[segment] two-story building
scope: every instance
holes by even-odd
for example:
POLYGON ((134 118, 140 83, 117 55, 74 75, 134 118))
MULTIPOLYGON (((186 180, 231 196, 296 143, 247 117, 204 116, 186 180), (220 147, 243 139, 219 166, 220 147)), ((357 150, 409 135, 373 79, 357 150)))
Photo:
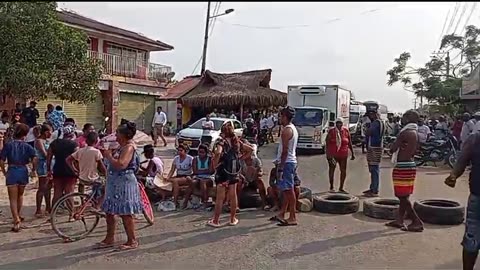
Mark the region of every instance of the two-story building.
POLYGON ((99 85, 98 98, 93 104, 81 105, 49 97, 47 100, 39 101, 37 107, 41 113, 42 121, 47 104, 62 105, 68 117, 73 117, 79 126, 88 122, 103 128, 105 116, 109 117, 108 127, 113 127, 119 124, 121 117, 137 123, 137 129, 150 131, 151 123, 155 110, 155 97, 164 95, 166 91, 166 85, 174 75, 170 66, 150 62, 150 53, 153 52, 173 50, 173 46, 160 41, 149 38, 141 34, 113 26, 85 17, 73 12, 63 10, 58 12, 58 19, 66 25, 84 31, 88 36, 88 56, 102 60, 103 66, 103 74, 99 85))

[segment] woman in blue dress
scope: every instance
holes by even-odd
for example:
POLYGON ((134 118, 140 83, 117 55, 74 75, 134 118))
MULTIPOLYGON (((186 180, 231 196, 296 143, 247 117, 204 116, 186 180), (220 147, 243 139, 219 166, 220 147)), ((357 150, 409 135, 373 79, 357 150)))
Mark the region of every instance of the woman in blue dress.
POLYGON ((139 166, 139 159, 135 149, 135 145, 132 140, 136 132, 136 128, 135 123, 129 122, 118 127, 116 133, 116 139, 120 147, 112 152, 109 150, 104 151, 103 155, 108 164, 108 171, 105 200, 102 206, 102 210, 106 213, 107 229, 107 234, 104 240, 97 244, 97 248, 104 248, 113 247, 114 242, 116 222, 115 217, 118 214, 122 219, 127 236, 127 242, 123 244, 118 248, 121 250, 134 249, 138 247, 138 243, 135 234, 134 215, 142 213, 143 207, 135 174, 139 166))
POLYGON ((52 182, 48 180, 47 173, 47 153, 49 146, 49 140, 51 136, 52 132, 51 126, 47 124, 44 124, 35 128, 34 132, 38 131, 38 136, 35 141, 34 145, 38 159, 37 173, 39 180, 39 187, 36 194, 36 208, 35 217, 40 218, 44 216, 44 215, 41 209, 43 198, 45 198, 46 208, 45 212, 48 214, 51 212, 51 196, 52 182))

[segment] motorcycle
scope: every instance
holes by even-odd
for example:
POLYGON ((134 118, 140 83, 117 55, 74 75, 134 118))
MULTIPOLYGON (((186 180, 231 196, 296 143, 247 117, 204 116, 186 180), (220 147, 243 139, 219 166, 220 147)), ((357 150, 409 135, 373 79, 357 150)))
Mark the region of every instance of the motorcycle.
POLYGON ((393 155, 390 153, 390 149, 394 142, 395 142, 396 138, 395 136, 384 136, 383 139, 383 150, 384 154, 388 155, 390 157, 393 155))
POLYGON ((260 131, 260 132, 257 139, 258 147, 260 147, 264 145, 264 144, 268 142, 268 129, 264 128, 263 127, 260 131))
POLYGON ((421 166, 428 162, 434 162, 434 166, 437 162, 444 161, 452 168, 456 161, 460 150, 459 145, 456 138, 450 134, 448 134, 445 139, 436 139, 434 138, 427 140, 427 142, 421 145, 414 157, 414 160, 417 166, 421 166))

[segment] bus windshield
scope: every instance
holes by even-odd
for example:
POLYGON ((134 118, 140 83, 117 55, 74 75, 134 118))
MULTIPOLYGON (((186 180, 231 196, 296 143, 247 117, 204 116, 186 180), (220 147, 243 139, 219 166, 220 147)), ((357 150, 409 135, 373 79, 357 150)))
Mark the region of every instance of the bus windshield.
POLYGON ((299 126, 318 126, 322 125, 323 115, 323 110, 321 109, 307 109, 297 108, 295 111, 295 115, 293 120, 293 124, 299 126))
POLYGON ((349 123, 353 124, 358 123, 360 117, 359 112, 350 112, 349 123))

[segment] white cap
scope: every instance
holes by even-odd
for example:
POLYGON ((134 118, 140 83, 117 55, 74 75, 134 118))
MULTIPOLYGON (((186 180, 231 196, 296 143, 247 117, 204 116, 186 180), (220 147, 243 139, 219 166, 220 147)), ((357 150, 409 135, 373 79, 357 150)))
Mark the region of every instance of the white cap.
POLYGON ((342 122, 343 124, 343 119, 341 118, 337 118, 335 121, 335 123, 340 122, 342 122))
POLYGON ((476 112, 474 115, 474 116, 479 117, 480 117, 480 112, 476 112))

